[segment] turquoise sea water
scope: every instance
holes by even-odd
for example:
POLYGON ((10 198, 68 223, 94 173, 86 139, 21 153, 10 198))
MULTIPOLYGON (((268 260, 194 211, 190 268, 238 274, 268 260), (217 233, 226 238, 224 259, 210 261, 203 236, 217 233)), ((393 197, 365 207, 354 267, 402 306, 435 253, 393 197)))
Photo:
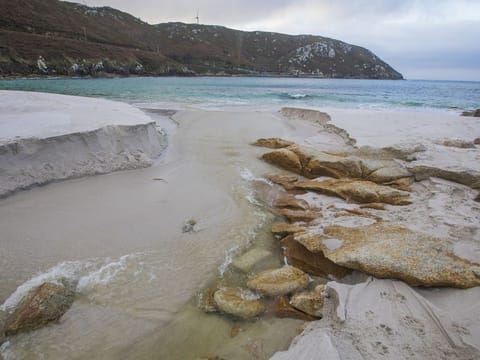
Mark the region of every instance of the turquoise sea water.
POLYGON ((0 89, 37 91, 115 99, 153 107, 183 108, 188 107, 196 107, 209 109, 226 108, 277 108, 281 106, 290 106, 314 108, 330 107, 355 108, 429 110, 441 110, 458 111, 468 109, 480 108, 480 82, 450 81, 422 81, 418 80, 396 81, 328 79, 276 78, 254 77, 205 77, 183 78, 176 77, 148 78, 135 78, 91 79, 26 79, 0 80, 0 89))

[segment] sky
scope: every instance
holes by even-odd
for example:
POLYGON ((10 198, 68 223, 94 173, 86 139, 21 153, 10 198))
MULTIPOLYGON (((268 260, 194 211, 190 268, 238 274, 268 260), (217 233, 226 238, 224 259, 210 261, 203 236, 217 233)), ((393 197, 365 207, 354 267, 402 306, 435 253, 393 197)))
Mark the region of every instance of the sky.
POLYGON ((294 34, 314 34, 333 38, 368 48, 402 74, 408 79, 465 80, 480 80, 480 0, 199 0, 195 1, 183 0, 75 0, 90 6, 110 6, 129 13, 151 24, 176 21, 193 23, 198 12, 201 24, 220 25, 236 29, 250 31, 258 30, 294 34))

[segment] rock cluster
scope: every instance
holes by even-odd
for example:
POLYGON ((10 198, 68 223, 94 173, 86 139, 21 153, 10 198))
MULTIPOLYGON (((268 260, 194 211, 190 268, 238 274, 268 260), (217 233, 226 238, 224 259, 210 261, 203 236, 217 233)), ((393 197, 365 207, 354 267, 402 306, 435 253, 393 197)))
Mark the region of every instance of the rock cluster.
MULTIPOLYGON (((262 158, 270 163, 308 178, 323 176, 333 177, 329 179, 303 181, 298 179, 274 176, 268 176, 272 181, 284 187, 285 191, 300 190, 338 197, 350 203, 363 204, 362 208, 346 208, 341 211, 334 209, 323 209, 328 215, 323 214, 320 209, 302 207, 302 209, 280 209, 277 213, 288 219, 290 224, 280 222, 273 225, 272 232, 278 236, 286 236, 281 242, 284 249, 284 255, 289 263, 313 275, 340 278, 348 273, 348 269, 357 270, 376 277, 400 279, 412 286, 444 286, 466 288, 480 286, 480 265, 454 255, 452 243, 448 240, 413 231, 399 224, 389 221, 383 221, 381 216, 369 213, 366 209, 386 210, 385 205, 411 205, 409 187, 413 180, 412 174, 398 163, 385 160, 374 160, 355 155, 331 154, 294 144, 265 153, 262 158), (348 226, 332 223, 332 219, 337 220, 341 218, 355 218, 348 226)), ((460 180, 475 188, 476 176, 465 176, 460 180)), ((421 170, 415 169, 415 176, 419 178, 421 170)), ((429 177, 438 173, 428 173, 429 177)))

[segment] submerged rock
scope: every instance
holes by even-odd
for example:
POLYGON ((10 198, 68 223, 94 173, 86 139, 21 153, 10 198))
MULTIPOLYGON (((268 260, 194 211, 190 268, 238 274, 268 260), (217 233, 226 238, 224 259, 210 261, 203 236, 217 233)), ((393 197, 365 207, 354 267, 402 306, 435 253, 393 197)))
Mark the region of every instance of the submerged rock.
POLYGON ((266 295, 271 296, 283 295, 302 289, 308 285, 309 281, 309 276, 299 269, 288 265, 281 268, 263 271, 251 277, 247 282, 247 286, 251 289, 258 291, 266 295))
POLYGON ((218 308, 222 311, 231 315, 245 319, 251 318, 257 316, 265 311, 265 306, 254 293, 247 289, 225 287, 215 291, 214 298, 218 308))
POLYGON ((73 302, 75 294, 73 290, 68 286, 61 284, 46 282, 37 287, 24 297, 14 311, 8 318, 5 325, 4 330, 5 335, 13 335, 19 332, 33 330, 43 326, 53 321, 60 319, 63 314, 69 309, 73 302))
POLYGON ((337 226, 326 227, 323 234, 305 236, 305 232, 294 238, 305 245, 305 241, 302 242, 302 235, 309 240, 308 244, 317 251, 321 251, 329 259, 339 265, 364 272, 380 278, 389 278, 400 279, 413 286, 446 286, 462 288, 480 286, 480 265, 461 258, 453 254, 453 245, 449 240, 437 238, 421 233, 415 232, 401 225, 387 222, 379 222, 371 225, 352 228, 337 226))
POLYGON ((293 144, 293 142, 289 141, 279 138, 261 138, 252 144, 252 145, 269 148, 277 149, 287 147, 293 144))
POLYGON ((314 276, 328 277, 333 276, 334 278, 341 279, 352 271, 351 270, 336 264, 324 256, 321 252, 315 253, 311 252, 298 242, 294 240, 294 236, 287 236, 286 238, 282 239, 281 244, 284 250, 284 255, 287 261, 287 263, 298 268, 307 273, 314 276))
POLYGON ((233 266, 245 273, 250 271, 255 265, 265 259, 271 255, 270 251, 263 249, 253 248, 248 251, 233 261, 233 266))
POLYGON ((314 290, 310 291, 305 291, 297 293, 292 296, 290 300, 290 304, 297 309, 303 312, 318 318, 322 317, 323 313, 323 309, 325 285, 318 285, 314 290))
POLYGON ((343 179, 328 179, 330 180, 318 181, 310 181, 297 183, 296 187, 300 189, 313 191, 332 196, 336 196, 349 201, 354 201, 360 203, 385 203, 395 205, 406 205, 412 203, 407 199, 410 194, 404 191, 395 189, 391 187, 383 185, 379 185, 370 181, 343 179))

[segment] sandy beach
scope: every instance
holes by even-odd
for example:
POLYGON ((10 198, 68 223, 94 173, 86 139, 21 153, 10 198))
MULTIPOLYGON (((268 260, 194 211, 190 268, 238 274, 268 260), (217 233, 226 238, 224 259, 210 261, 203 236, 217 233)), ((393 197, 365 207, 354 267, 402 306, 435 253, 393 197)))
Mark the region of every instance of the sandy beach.
MULTIPOLYGON (((101 353, 103 359, 195 359, 216 356, 227 359, 282 359, 317 358, 324 350, 328 359, 396 359, 405 357, 474 359, 480 355, 479 286, 468 289, 415 287, 395 279, 378 279, 356 271, 344 280, 329 277, 312 281, 326 283, 330 296, 325 301, 323 319, 310 322, 305 331, 290 344, 306 325, 302 320, 267 316, 242 322, 227 316, 203 313, 197 306, 197 295, 223 276, 238 280, 238 275, 225 273, 230 263, 251 248, 269 251, 260 269, 283 266, 284 259, 270 229, 276 216, 269 205, 273 184, 263 178, 269 174, 292 174, 260 159, 267 149, 250 145, 259 138, 280 138, 305 146, 379 159, 387 157, 415 175, 410 194, 411 206, 386 205, 387 211, 371 209, 369 213, 417 232, 447 239, 453 245, 452 254, 477 266, 480 262, 480 203, 476 200, 480 175, 480 121, 451 113, 321 109, 330 115, 334 129, 318 123, 311 115, 288 116, 278 111, 222 111, 184 110, 173 112, 136 108, 126 104, 104 100, 1 91, 0 144, 5 150, 0 155, 0 177, 4 198, 0 199, 0 274, 0 309, 9 312, 29 290, 44 282, 68 278, 76 283, 76 301, 57 323, 33 331, 8 337, 0 348, 4 359, 54 358, 59 359, 87 359, 101 353), (357 145, 348 144, 339 129, 344 129, 357 145), (240 334, 230 335, 235 325, 240 334), (57 107, 48 110, 53 99, 57 107)), ((352 202, 324 195, 315 196, 295 195, 323 211, 325 225, 329 207, 356 209, 352 202)))

